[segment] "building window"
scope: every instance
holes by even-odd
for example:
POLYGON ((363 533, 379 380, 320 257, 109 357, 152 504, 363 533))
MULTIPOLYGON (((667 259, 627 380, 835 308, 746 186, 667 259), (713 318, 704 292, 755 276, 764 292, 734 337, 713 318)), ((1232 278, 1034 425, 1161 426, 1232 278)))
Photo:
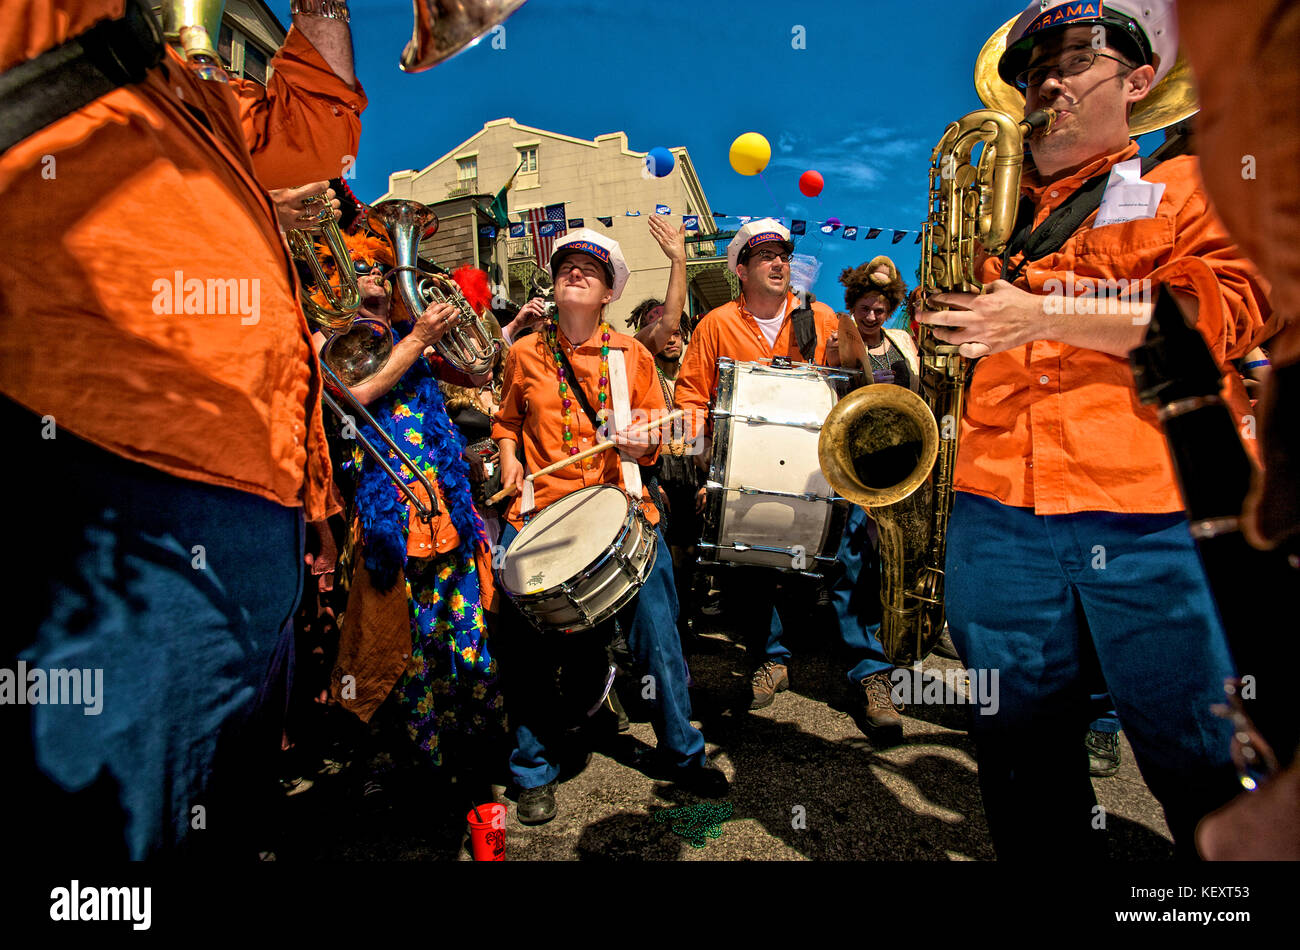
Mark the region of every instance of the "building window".
POLYGON ((231 27, 223 22, 220 28, 219 34, 218 51, 219 56, 224 66, 228 68, 232 65, 233 43, 233 32, 231 27))
POLYGON ((267 77, 268 56, 246 39, 244 46, 244 65, 243 69, 244 77, 254 80, 265 85, 267 77))
POLYGON ((473 180, 477 178, 477 156, 457 159, 458 167, 458 180, 461 181, 473 180))
POLYGON ((522 173, 533 173, 537 172, 537 148, 534 146, 519 149, 519 158, 522 164, 519 170, 522 173))

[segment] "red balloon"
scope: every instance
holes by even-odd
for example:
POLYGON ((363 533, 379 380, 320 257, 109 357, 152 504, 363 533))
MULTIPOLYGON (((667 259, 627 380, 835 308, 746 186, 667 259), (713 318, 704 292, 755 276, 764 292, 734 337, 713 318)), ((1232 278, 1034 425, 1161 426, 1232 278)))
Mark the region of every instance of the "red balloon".
POLYGON ((807 170, 799 178, 799 188, 802 194, 808 197, 815 197, 819 195, 823 189, 824 185, 824 180, 822 175, 818 172, 814 170, 807 170))

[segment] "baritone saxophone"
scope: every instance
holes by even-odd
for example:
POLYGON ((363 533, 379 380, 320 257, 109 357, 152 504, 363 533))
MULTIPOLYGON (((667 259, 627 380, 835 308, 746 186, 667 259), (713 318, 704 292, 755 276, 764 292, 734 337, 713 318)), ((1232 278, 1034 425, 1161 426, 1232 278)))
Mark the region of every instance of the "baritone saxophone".
MULTIPOLYGON (((960 423, 970 360, 958 355, 958 347, 938 340, 929 326, 918 327, 921 396, 889 384, 866 385, 839 401, 823 425, 818 454, 827 481, 839 494, 867 509, 879 528, 882 617, 880 637, 885 656, 898 666, 918 662, 932 650, 944 631, 944 564, 960 423)), ((1019 122, 1001 111, 985 109, 970 113, 949 126, 932 152, 929 174, 929 214, 923 230, 920 272, 921 309, 932 294, 955 291, 977 293, 984 288, 976 273, 982 254, 1001 254, 1015 226, 1025 139, 1036 131, 1048 132, 1055 117, 1053 110, 1038 110, 1019 122), (972 154, 981 144, 980 154, 972 165, 972 154)))

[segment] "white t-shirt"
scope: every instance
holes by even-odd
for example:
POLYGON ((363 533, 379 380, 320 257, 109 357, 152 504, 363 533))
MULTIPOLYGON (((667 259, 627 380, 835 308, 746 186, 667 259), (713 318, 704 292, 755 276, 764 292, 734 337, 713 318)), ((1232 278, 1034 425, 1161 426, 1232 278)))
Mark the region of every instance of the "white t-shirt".
POLYGON ((774 316, 767 319, 761 319, 754 315, 754 317, 770 347, 774 346, 777 337, 786 315, 787 302, 783 302, 780 311, 774 316))

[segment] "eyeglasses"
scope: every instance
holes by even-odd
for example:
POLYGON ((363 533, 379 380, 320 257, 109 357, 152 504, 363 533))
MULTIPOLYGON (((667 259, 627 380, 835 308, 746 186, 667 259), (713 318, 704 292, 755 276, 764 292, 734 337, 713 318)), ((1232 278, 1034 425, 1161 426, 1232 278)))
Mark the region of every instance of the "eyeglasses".
POLYGON ((1082 50, 1066 54, 1055 65, 1034 67, 1027 69, 1016 75, 1015 80, 1016 85, 1021 91, 1039 86, 1055 71, 1062 78, 1078 75, 1090 69, 1098 57, 1114 60, 1129 69, 1135 68, 1131 63, 1112 55, 1092 50, 1082 50))
POLYGON ((382 272, 386 270, 383 264, 377 261, 369 261, 358 259, 353 261, 355 274, 359 277, 370 276, 377 267, 382 272))
POLYGON ((792 254, 785 252, 777 252, 769 250, 763 250, 754 252, 749 259, 760 264, 778 260, 784 263, 789 263, 792 258, 792 254))

